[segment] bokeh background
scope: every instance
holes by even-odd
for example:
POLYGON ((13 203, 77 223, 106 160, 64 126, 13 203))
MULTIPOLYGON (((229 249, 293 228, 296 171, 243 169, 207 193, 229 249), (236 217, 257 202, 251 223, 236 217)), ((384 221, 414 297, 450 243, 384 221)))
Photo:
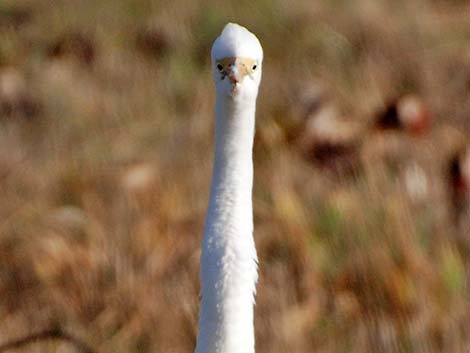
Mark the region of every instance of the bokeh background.
MULTIPOLYGON (((261 353, 352 352, 468 352, 470 348, 470 299, 469 276, 470 248, 470 1, 459 0, 317 0, 280 1, 142 0, 1 0, 0 13, 0 343, 48 328, 60 328, 83 339, 101 353, 180 353, 193 351, 197 329, 199 255, 213 159, 214 91, 209 68, 210 46, 227 21, 239 22, 257 34, 266 52, 258 107, 255 146, 254 218, 260 269, 256 310, 257 351, 261 353)), ((64 342, 46 341, 33 343, 17 352, 71 352, 74 348, 64 342)))

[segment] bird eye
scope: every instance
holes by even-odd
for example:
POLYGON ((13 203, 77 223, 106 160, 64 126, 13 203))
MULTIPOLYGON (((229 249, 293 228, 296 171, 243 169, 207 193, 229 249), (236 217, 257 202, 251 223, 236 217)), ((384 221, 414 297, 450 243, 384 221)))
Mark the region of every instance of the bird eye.
POLYGON ((256 70, 257 66, 256 64, 252 66, 252 70, 256 70))
POLYGON ((217 68, 220 72, 221 71, 223 70, 223 66, 221 64, 217 64, 217 68))

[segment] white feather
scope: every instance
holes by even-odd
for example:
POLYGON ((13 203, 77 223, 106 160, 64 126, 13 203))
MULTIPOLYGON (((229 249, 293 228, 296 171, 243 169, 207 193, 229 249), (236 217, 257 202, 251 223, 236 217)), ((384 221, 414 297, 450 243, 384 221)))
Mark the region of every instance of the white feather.
MULTIPOLYGON (((257 258, 253 235, 252 196, 253 174, 252 152, 255 124, 256 101, 261 74, 261 66, 254 77, 245 77, 238 88, 236 94, 230 94, 227 88, 230 83, 220 78, 220 73, 214 70, 217 95, 216 102, 215 155, 210 197, 202 246, 201 265, 201 303, 196 353, 254 353, 253 305, 257 278, 257 258)), ((217 59, 229 57, 251 58, 261 65, 263 55, 261 46, 257 38, 245 28, 235 24, 228 24, 213 45, 212 54, 213 68, 217 59)))
POLYGON ((256 36, 244 27, 233 23, 228 23, 224 28, 220 36, 215 41, 212 48, 211 55, 213 61, 227 57, 240 57, 262 59, 263 57, 263 51, 260 42, 256 36))

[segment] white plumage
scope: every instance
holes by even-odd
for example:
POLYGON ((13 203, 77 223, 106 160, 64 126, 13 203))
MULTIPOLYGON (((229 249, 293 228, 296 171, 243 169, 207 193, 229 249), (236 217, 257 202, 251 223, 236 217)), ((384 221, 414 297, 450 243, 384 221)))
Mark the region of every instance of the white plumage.
POLYGON ((216 98, 215 155, 211 188, 202 247, 200 276, 201 280, 201 303, 196 353, 254 353, 253 305, 257 278, 257 256, 253 236, 252 195, 253 175, 252 151, 254 134, 256 101, 261 75, 263 53, 262 48, 256 36, 243 27, 229 22, 214 43, 212 50, 212 70, 216 88, 216 98))

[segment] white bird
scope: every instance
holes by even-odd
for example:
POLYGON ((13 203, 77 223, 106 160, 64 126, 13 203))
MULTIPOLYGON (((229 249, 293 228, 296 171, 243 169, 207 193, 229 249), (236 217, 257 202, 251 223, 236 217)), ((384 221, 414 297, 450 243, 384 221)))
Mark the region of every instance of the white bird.
POLYGON ((252 151, 255 128, 255 117, 256 103, 262 68, 263 50, 256 36, 240 25, 228 23, 215 41, 211 53, 213 78, 216 86, 215 123, 215 155, 209 203, 202 246, 200 275, 201 281, 201 296, 198 337, 195 353, 254 353, 255 348, 253 314, 254 299, 258 275, 257 270, 257 256, 253 236, 252 190, 253 180, 253 170, 252 151))

